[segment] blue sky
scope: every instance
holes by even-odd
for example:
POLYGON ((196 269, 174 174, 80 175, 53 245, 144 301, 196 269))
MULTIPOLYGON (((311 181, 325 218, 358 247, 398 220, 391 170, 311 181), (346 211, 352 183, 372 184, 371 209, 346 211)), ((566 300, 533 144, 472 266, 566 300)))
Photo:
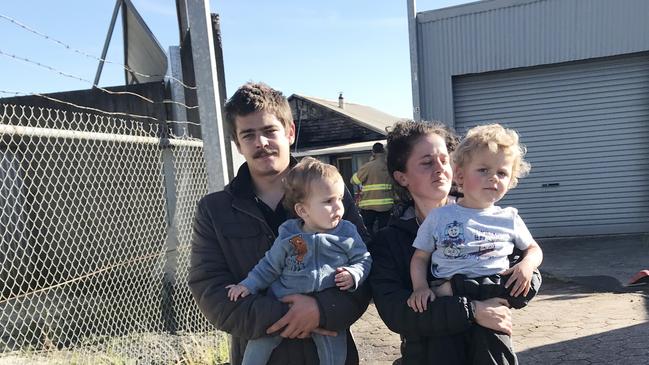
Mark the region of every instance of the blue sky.
MULTIPOLYGON (((340 90, 347 101, 369 105, 399 117, 411 117, 411 89, 406 0, 333 0, 311 1, 283 0, 279 1, 259 0, 211 0, 211 10, 221 15, 224 58, 228 96, 241 84, 250 80, 265 82, 289 95, 294 93, 336 100, 340 90)), ((89 88, 91 83, 72 79, 34 65, 10 58, 2 54, 11 54, 37 62, 82 79, 93 80, 98 62, 31 33, 0 17, 0 90, 28 93, 37 92, 41 93, 89 88)), ((22 0, 2 2, 0 13, 84 52, 98 57, 101 53, 115 2, 111 0, 64 0, 58 1, 22 0)), ((131 0, 165 50, 179 42, 174 0, 131 0)), ((100 86, 111 86, 124 84, 123 71, 119 66, 106 64, 100 86)), ((466 3, 462 0, 417 0, 417 10, 424 11, 466 3)), ((116 29, 107 58, 114 62, 123 62, 121 32, 116 29)))

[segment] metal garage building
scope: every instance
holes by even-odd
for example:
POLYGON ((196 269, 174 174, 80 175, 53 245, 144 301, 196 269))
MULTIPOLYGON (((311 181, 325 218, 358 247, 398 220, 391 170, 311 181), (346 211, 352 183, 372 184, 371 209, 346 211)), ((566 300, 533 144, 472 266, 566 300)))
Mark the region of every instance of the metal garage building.
POLYGON ((649 232, 649 20, 649 0, 490 0, 421 13, 414 10, 414 0, 409 0, 411 56, 415 118, 446 121, 462 133, 473 125, 498 122, 520 131, 522 142, 528 146, 528 158, 532 164, 532 173, 510 192, 502 204, 516 206, 535 236, 557 236, 649 232))

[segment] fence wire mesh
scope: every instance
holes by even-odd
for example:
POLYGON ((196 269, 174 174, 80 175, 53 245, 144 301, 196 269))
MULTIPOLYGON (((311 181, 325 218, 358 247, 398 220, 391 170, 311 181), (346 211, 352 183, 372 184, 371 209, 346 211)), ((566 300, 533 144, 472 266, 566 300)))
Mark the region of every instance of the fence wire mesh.
POLYGON ((216 355, 224 340, 202 317, 187 288, 187 280, 192 219, 197 200, 208 191, 201 141, 193 138, 175 136, 160 124, 42 108, 0 104, 0 299, 0 359, 19 359, 26 356, 48 358, 49 362, 106 363, 162 363, 197 362, 216 355))

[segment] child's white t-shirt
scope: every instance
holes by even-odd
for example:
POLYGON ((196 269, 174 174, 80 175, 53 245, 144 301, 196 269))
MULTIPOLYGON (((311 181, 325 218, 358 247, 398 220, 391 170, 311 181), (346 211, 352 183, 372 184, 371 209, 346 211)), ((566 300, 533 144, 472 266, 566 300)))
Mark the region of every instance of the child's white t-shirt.
POLYGON ((514 246, 522 250, 526 250, 533 241, 531 234, 515 208, 509 207, 503 208, 496 206, 484 209, 474 209, 463 207, 457 204, 453 204, 437 208, 431 211, 419 228, 416 239, 413 243, 414 247, 431 253, 431 270, 434 277, 441 278, 449 278, 456 274, 464 274, 471 278, 496 274, 509 268, 509 262, 507 256, 513 252, 514 246))

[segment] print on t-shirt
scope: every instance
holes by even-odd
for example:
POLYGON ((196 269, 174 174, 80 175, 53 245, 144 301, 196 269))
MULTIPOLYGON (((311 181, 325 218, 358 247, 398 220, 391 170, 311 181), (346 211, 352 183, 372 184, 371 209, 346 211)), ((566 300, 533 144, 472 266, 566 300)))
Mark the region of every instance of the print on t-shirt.
POLYGON ((464 236, 464 228, 462 223, 454 221, 446 225, 445 230, 444 236, 441 242, 441 246, 444 247, 443 250, 444 255, 449 258, 460 258, 460 250, 458 247, 463 245, 465 243, 464 236))

